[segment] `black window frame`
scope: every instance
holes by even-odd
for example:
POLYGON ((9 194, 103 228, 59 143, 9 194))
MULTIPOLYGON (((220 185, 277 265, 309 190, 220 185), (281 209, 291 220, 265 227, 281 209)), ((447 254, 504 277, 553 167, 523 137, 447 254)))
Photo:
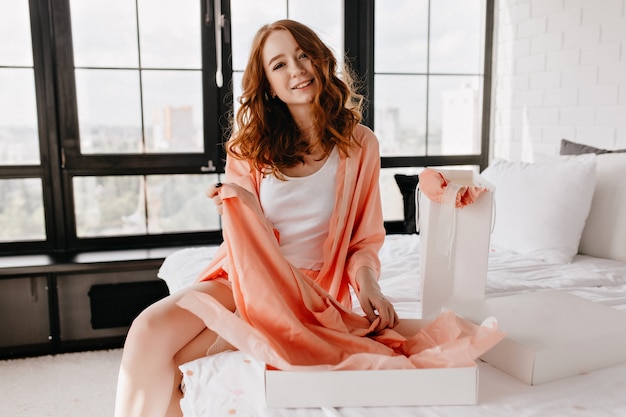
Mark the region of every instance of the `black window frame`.
POLYGON ((0 242, 0 252, 7 255, 37 253, 47 253, 54 252, 59 245, 58 235, 63 226, 55 214, 59 212, 56 208, 58 197, 58 190, 62 190, 62 186, 51 174, 54 168, 54 162, 58 157, 56 151, 57 135, 54 96, 54 82, 51 70, 53 66, 50 52, 52 48, 50 35, 51 29, 49 19, 50 11, 47 3, 36 0, 29 0, 31 37, 36 101, 40 161, 39 165, 16 165, 0 166, 0 179, 40 179, 42 183, 42 195, 43 199, 46 240, 36 241, 0 242))
MULTIPOLYGON (((345 49, 353 69, 364 84, 363 92, 367 98, 367 106, 363 122, 371 128, 375 128, 373 119, 374 109, 376 102, 374 91, 375 78, 374 57, 375 5, 375 0, 345 0, 345 49)), ((473 165, 479 166, 481 171, 488 166, 490 147, 490 121, 492 69, 493 34, 494 14, 494 0, 486 0, 484 65, 483 70, 483 80, 481 148, 480 154, 457 155, 381 156, 381 168, 402 168, 436 166, 473 165)))
MULTIPOLYGON (((226 87, 218 88, 212 71, 216 66, 216 57, 214 52, 216 19, 212 18, 213 0, 197 2, 201 9, 202 65, 205 152, 201 154, 169 153, 134 155, 81 155, 79 149, 79 137, 72 43, 69 0, 49 0, 56 6, 52 18, 54 27, 62 30, 55 30, 57 73, 57 83, 59 91, 59 131, 62 163, 61 169, 64 188, 65 242, 69 251, 123 248, 132 247, 155 247, 167 245, 199 244, 221 240, 221 231, 185 233, 173 233, 87 238, 77 238, 72 183, 74 177, 88 175, 100 176, 121 175, 187 174, 223 173, 223 153, 220 145, 223 141, 224 130, 219 123, 220 116, 231 109, 226 101, 226 87), (215 171, 206 172, 201 168, 210 162, 214 165, 215 171)), ((228 86, 231 80, 230 70, 225 73, 224 86, 228 86)), ((221 1, 222 11, 227 15, 229 5, 221 1)), ((231 49, 223 46, 223 55, 228 56, 231 49)))

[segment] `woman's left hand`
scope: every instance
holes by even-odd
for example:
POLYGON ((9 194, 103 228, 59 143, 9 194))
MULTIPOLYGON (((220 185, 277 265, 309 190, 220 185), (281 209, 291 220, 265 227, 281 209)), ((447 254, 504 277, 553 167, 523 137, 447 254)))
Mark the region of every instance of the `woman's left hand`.
POLYGON ((359 286, 358 297, 361 307, 370 322, 372 322, 378 318, 380 319, 375 331, 379 332, 386 328, 394 328, 398 323, 399 318, 392 303, 385 298, 376 279, 373 271, 369 268, 363 266, 357 273, 356 281, 359 286))

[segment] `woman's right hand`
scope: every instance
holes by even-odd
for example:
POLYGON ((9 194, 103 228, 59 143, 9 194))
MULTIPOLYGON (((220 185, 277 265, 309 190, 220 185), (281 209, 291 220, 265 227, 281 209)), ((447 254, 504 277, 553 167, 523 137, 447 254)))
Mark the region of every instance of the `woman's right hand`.
POLYGON ((234 183, 224 183, 218 182, 209 187, 206 192, 207 197, 211 198, 216 206, 219 214, 223 215, 223 199, 226 199, 233 197, 237 197, 240 201, 253 210, 257 212, 260 216, 264 216, 258 198, 252 193, 246 189, 234 183), (223 198, 221 194, 226 193, 223 198))
POLYGON ((209 187, 206 192, 207 197, 212 199, 216 207, 219 214, 222 215, 223 213, 223 201, 220 196, 219 191, 223 184, 219 182, 209 187))

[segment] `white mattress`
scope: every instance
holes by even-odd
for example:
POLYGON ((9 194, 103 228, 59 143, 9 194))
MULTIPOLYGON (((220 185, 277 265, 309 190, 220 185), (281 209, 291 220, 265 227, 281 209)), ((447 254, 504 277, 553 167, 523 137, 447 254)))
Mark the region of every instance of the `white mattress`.
MULTIPOLYGON (((354 407, 325 409, 300 408, 296 409, 272 409, 265 406, 263 384, 263 364, 239 352, 228 352, 214 356, 198 359, 182 366, 186 393, 181 403, 185 417, 231 416, 340 417, 359 416, 367 417, 420 416, 560 416, 626 416, 626 363, 545 384, 531 387, 483 362, 479 362, 479 405, 466 406, 358 408, 354 407)), ((582 297, 626 312, 626 263, 579 255, 569 264, 549 264, 535 260, 522 258, 510 252, 493 249, 490 254, 486 298, 542 289, 561 289, 582 297)), ((380 253, 383 266, 380 282, 386 297, 393 301, 400 316, 407 318, 420 318, 419 272, 419 235, 389 235, 380 253)), ((168 256, 159 271, 172 293, 192 282, 215 252, 215 247, 182 249, 168 256)))

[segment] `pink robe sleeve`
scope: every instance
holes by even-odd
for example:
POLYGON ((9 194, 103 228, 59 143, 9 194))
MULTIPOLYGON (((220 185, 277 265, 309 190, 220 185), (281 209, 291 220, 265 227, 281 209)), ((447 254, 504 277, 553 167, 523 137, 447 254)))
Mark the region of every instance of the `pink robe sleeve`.
MULTIPOLYGON (((227 157, 225 169, 225 183, 234 183, 249 191, 258 198, 259 187, 261 176, 246 160, 239 160, 232 157, 227 157)), ((208 264, 198 276, 197 281, 203 281, 220 278, 227 279, 228 275, 227 269, 225 264, 227 253, 226 247, 222 243, 208 264)))
POLYGON ((354 217, 348 252, 348 257, 346 267, 346 273, 354 289, 358 292, 358 287, 355 281, 356 271, 362 267, 370 267, 379 277, 381 265, 378 254, 385 238, 385 233, 379 182, 380 170, 380 157, 378 140, 368 128, 364 133, 361 156, 359 163, 360 167, 357 172, 347 174, 355 176, 355 187, 353 193, 354 217))

